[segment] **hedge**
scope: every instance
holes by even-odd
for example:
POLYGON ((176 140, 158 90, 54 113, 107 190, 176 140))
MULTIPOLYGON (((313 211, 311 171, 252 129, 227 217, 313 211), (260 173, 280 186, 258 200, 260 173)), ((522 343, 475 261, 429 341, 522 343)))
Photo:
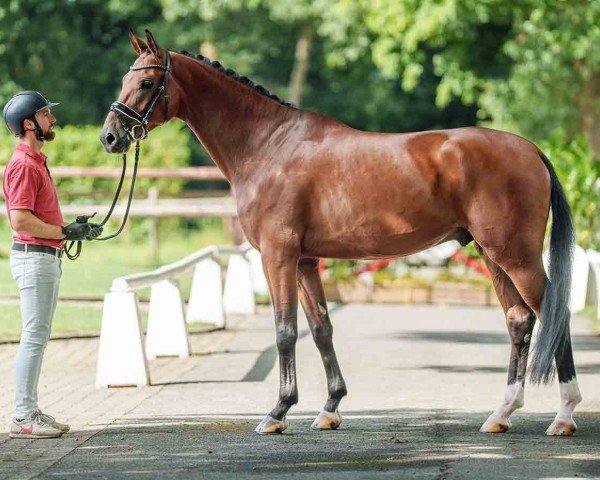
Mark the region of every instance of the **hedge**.
MULTIPOLYGON (((121 155, 107 154, 99 140, 100 126, 65 126, 55 128, 56 138, 44 146, 44 152, 48 157, 48 165, 51 172, 53 166, 88 166, 121 168, 121 155)), ((152 131, 146 140, 141 142, 139 167, 181 167, 190 165, 190 151, 187 128, 182 122, 171 122, 152 131)), ((77 178, 79 179, 55 179, 59 195, 62 199, 68 193, 74 203, 94 203, 94 197, 102 196, 110 196, 117 186, 117 179, 77 178)), ((161 195, 174 194, 180 191, 185 181, 184 179, 139 179, 136 183, 136 197, 145 196, 150 186, 157 186, 161 195)), ((6 165, 18 140, 3 128, 0 137, 0 165, 6 165)), ((131 170, 134 158, 133 144, 128 154, 128 165, 131 170)))

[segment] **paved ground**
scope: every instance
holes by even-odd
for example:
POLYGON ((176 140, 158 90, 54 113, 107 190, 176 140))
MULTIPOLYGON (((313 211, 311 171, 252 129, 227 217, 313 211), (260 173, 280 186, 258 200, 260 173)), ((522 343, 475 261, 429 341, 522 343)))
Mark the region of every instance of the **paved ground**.
POLYGON ((525 408, 513 417, 513 429, 505 435, 479 435, 478 428, 503 395, 508 348, 502 315, 497 309, 353 305, 337 308, 333 314, 335 343, 350 393, 340 407, 345 422, 336 432, 312 432, 308 427, 325 400, 325 381, 319 356, 302 319, 298 349, 300 402, 289 416, 290 428, 281 436, 259 437, 252 432, 254 426, 275 402, 278 386, 273 327, 269 312, 247 320, 238 320, 229 331, 192 336, 195 355, 189 359, 161 359, 151 362, 152 388, 97 389, 93 387, 97 340, 52 341, 48 348, 40 392, 41 405, 47 412, 71 423, 73 432, 57 440, 13 441, 6 436, 12 401, 11 369, 15 346, 0 346, 0 375, 4 394, 0 401, 0 478, 77 479, 81 478, 240 479, 252 478, 369 479, 381 478, 472 479, 501 479, 600 478, 600 339, 591 335, 584 320, 575 320, 573 327, 580 384, 584 398, 576 417, 580 429, 573 438, 550 438, 543 435, 559 402, 557 387, 527 387, 525 408))

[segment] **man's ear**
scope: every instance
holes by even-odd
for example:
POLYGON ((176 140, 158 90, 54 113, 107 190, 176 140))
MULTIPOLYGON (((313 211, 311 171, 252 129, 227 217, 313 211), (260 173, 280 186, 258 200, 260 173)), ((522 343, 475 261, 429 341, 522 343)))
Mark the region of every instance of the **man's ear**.
POLYGON ((146 39, 148 43, 148 46, 150 50, 157 58, 160 57, 160 50, 151 32, 150 31, 146 29, 145 31, 146 35, 146 39))
POLYGON ((36 127, 33 121, 29 119, 24 119, 23 122, 23 130, 26 131, 30 131, 35 130, 36 127))
POLYGON ((132 29, 130 29, 129 32, 130 41, 133 49, 136 52, 138 56, 142 54, 143 52, 148 50, 148 46, 143 42, 143 40, 136 36, 132 29))

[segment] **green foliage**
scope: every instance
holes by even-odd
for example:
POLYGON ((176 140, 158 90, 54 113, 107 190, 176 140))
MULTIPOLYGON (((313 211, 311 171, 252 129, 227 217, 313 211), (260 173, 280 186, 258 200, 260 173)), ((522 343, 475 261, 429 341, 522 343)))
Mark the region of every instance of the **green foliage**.
POLYGON ((437 103, 441 108, 454 98, 479 105, 479 119, 498 127, 516 131, 538 141, 548 137, 557 125, 572 134, 581 131, 581 115, 586 102, 581 96, 583 86, 593 73, 600 71, 600 2, 593 0, 562 1, 538 0, 520 0, 512 2, 501 0, 428 0, 424 1, 402 0, 356 1, 338 0, 333 8, 341 19, 336 21, 345 28, 336 37, 336 47, 330 54, 338 63, 355 61, 356 53, 347 50, 349 44, 367 45, 375 63, 385 75, 391 78, 401 77, 403 88, 412 89, 419 84, 431 53, 435 73, 441 80, 437 88, 437 103), (372 42, 364 42, 364 38, 372 38, 372 42))
POLYGON ((328 273, 328 278, 336 282, 351 282, 356 280, 356 277, 354 273, 355 268, 358 263, 354 260, 348 260, 326 259, 326 266, 328 273))
MULTIPOLYGON (((143 239, 135 239, 126 231, 115 239, 104 242, 84 242, 81 256, 77 261, 63 260, 63 275, 61 281, 60 295, 70 297, 84 296, 101 297, 109 290, 113 280, 117 277, 142 272, 150 271, 160 266, 180 259, 207 246, 231 244, 231 239, 223 230, 220 223, 195 230, 160 230, 160 245, 158 258, 153 254, 148 236, 143 239)), ((5 295, 18 295, 18 289, 11 275, 8 258, 0 258, 0 291, 5 295)), ((0 236, 3 246, 10 248, 11 233, 5 219, 0 219, 0 236)), ((182 287, 182 292, 187 296, 191 279, 191 271, 182 287)), ((150 289, 145 289, 139 292, 140 296, 145 299, 149 298, 150 289)))
POLYGON ((584 248, 593 248, 600 251, 600 218, 598 213, 600 209, 600 162, 593 161, 591 152, 584 137, 579 136, 572 140, 568 140, 565 136, 556 132, 550 139, 541 145, 542 149, 551 161, 563 186, 569 202, 575 222, 577 237, 577 243, 584 248))
MULTIPOLYGON (((45 145, 44 152, 48 157, 48 164, 51 171, 53 166, 104 167, 121 169, 121 155, 111 155, 107 153, 98 138, 100 128, 95 126, 85 126, 79 127, 67 125, 61 128, 56 128, 56 139, 45 145)), ((146 140, 141 143, 140 158, 140 167, 179 167, 189 165, 190 150, 187 141, 187 129, 179 122, 172 122, 152 131, 146 140)), ((75 179, 55 179, 59 196, 64 192, 68 192, 75 202, 92 203, 96 201, 95 196, 111 194, 117 188, 118 179, 79 178, 75 179)), ((135 191, 137 196, 146 196, 149 186, 156 186, 161 194, 174 194, 181 190, 184 180, 178 179, 137 179, 135 191)), ((0 164, 5 164, 9 160, 17 140, 3 129, 0 135, 0 164)), ((128 166, 132 167, 134 155, 133 145, 128 154, 128 166)))
POLYGON ((402 90, 401 79, 385 77, 368 53, 369 37, 344 36, 347 29, 353 31, 360 28, 361 20, 354 23, 348 17, 337 13, 341 8, 335 1, 325 0, 317 2, 253 1, 236 0, 231 2, 178 0, 163 0, 166 19, 182 28, 165 31, 165 41, 180 48, 197 49, 205 40, 217 45, 219 61, 247 76, 286 99, 289 77, 293 67, 295 43, 302 29, 307 26, 315 32, 311 51, 310 68, 303 94, 302 106, 319 111, 341 120, 356 128, 377 131, 408 131, 469 125, 476 121, 475 108, 465 107, 457 100, 441 108, 435 107, 435 93, 439 79, 434 75, 431 54, 424 66, 420 82, 410 93, 402 90))
POLYGON ((134 57, 127 36, 128 29, 148 26, 148 22, 160 17, 161 11, 159 0, 43 0, 7 0, 0 3, 0 101, 2 105, 18 90, 39 90, 52 100, 63 103, 63 120, 70 124, 99 124, 107 114, 110 103, 116 98, 122 77, 134 57))

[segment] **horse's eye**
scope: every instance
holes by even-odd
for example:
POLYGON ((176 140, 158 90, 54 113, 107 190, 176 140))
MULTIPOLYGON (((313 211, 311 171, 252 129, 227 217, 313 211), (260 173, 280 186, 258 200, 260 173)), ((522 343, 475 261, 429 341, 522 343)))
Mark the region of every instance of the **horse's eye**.
POLYGON ((141 82, 140 88, 143 89, 150 89, 153 87, 154 83, 152 80, 148 80, 146 79, 141 82))

